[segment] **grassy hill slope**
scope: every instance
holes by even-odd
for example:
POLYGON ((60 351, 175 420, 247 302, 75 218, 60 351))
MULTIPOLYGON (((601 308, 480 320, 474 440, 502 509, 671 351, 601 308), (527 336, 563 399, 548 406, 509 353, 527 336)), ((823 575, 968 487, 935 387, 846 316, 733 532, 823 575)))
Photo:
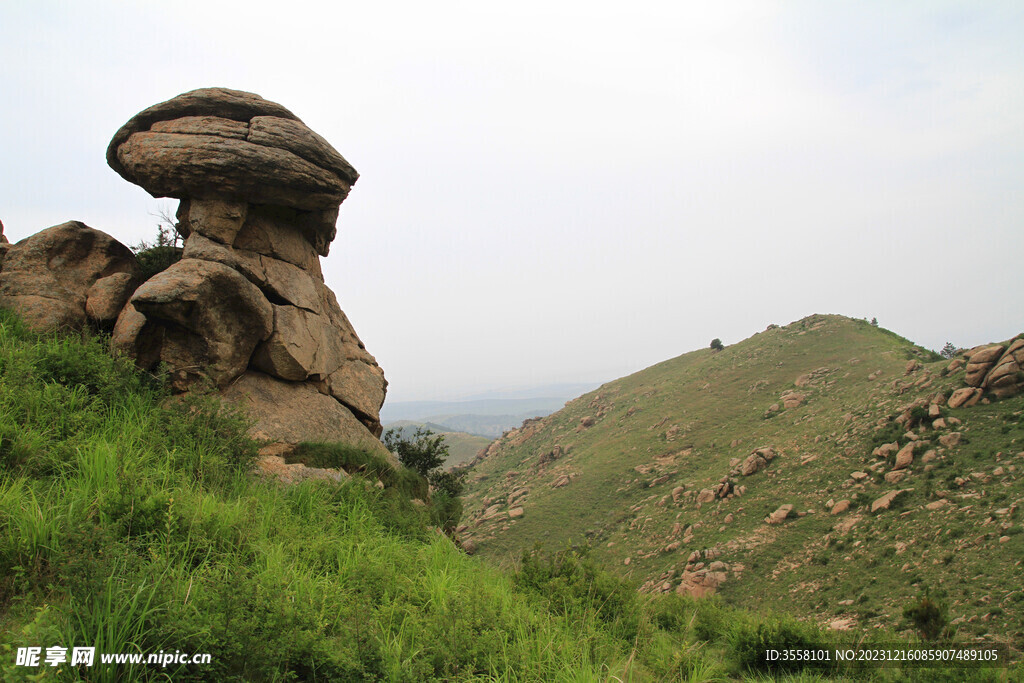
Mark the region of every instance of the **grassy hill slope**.
POLYGON ((828 633, 774 613, 757 613, 678 595, 646 596, 580 554, 531 552, 507 572, 467 555, 436 529, 433 506, 416 500, 426 483, 415 474, 343 445, 305 445, 299 450, 318 467, 341 465, 350 470, 341 484, 317 479, 286 487, 256 475, 252 466, 258 444, 245 437, 245 419, 204 398, 169 400, 164 383, 105 353, 105 339, 36 337, 0 309, 0 680, 7 681, 708 681, 797 672, 791 680, 816 681, 865 674, 876 680, 1006 680, 1005 670, 946 671, 903 669, 865 670, 852 666, 811 670, 807 664, 766 661, 764 643, 815 649, 834 643, 828 633), (40 661, 54 648, 96 647, 94 665, 20 666, 16 657, 19 648, 42 648, 40 661), (210 654, 209 663, 106 664, 102 654, 210 654))
POLYGON ((608 384, 496 441, 471 470, 464 535, 485 557, 511 558, 538 542, 551 549, 586 543, 592 546, 591 556, 647 592, 717 593, 729 603, 755 608, 777 606, 821 624, 860 633, 899 627, 903 608, 926 591, 945 600, 962 638, 1024 641, 1024 527, 1021 522, 1024 503, 1024 396, 955 410, 943 404, 953 389, 963 386, 963 370, 947 373, 948 362, 884 329, 839 316, 816 315, 783 327, 774 327, 717 353, 709 349, 688 353, 608 384), (878 458, 873 449, 887 442, 902 448, 913 438, 920 442, 910 466, 892 475, 896 452, 878 458), (739 470, 759 447, 773 457, 766 468, 745 476, 739 470), (888 510, 871 511, 876 499, 899 490, 888 510), (931 402, 947 424, 934 430, 928 411, 931 402), (764 521, 784 504, 793 507, 777 524, 764 521), (909 424, 893 422, 906 412, 909 424))
MULTIPOLYGON (((749 671, 781 671, 757 653, 766 633, 792 645, 816 646, 828 643, 823 633, 779 616, 760 615, 676 596, 647 597, 575 553, 531 554, 508 573, 467 555, 433 526, 431 507, 409 497, 425 484, 409 471, 386 471, 386 462, 368 463, 343 446, 311 447, 319 467, 332 451, 357 464, 342 484, 311 480, 287 487, 255 477, 252 466, 258 445, 245 436, 245 418, 222 410, 214 400, 169 401, 164 383, 105 353, 105 339, 37 337, 0 309, 0 680, 7 681, 570 681, 671 681, 725 679, 749 671), (19 666, 18 648, 50 648, 95 647, 93 665, 19 666), (209 664, 104 664, 102 654, 211 654, 209 664)), ((798 680, 825 680, 816 673, 798 680)))

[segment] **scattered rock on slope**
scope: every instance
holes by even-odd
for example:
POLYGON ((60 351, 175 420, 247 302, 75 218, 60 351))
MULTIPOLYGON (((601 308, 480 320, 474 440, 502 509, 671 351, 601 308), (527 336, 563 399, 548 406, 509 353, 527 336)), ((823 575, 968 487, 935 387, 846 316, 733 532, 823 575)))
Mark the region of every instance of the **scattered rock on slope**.
POLYGON ((780 524, 788 518, 794 507, 792 504, 784 504, 777 509, 764 520, 768 524, 780 524))

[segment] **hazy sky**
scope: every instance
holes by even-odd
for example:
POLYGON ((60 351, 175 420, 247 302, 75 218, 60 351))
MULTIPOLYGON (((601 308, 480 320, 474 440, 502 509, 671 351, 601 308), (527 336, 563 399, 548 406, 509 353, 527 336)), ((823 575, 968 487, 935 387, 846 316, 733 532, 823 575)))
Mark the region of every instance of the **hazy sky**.
POLYGON ((613 379, 721 338, 727 344, 816 312, 871 318, 926 347, 970 346, 1024 332, 1024 6, 1009 2, 594 2, 246 2, 5 2, 0 7, 0 217, 12 242, 68 219, 79 219, 130 244, 153 235, 158 210, 174 211, 176 201, 154 199, 107 168, 103 151, 116 129, 141 109, 197 87, 222 86, 254 92, 288 107, 335 146, 362 174, 340 213, 338 238, 323 266, 327 282, 390 380, 392 400, 450 398, 486 388, 613 379))

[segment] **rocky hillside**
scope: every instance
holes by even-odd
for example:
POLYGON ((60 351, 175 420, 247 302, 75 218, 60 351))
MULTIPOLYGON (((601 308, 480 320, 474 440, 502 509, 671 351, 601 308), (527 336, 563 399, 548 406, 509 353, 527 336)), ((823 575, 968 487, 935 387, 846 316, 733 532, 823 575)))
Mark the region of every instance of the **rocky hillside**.
POLYGON ((593 557, 649 592, 720 596, 728 602, 756 607, 784 605, 796 614, 838 630, 899 629, 903 607, 926 590, 944 600, 963 637, 981 639, 1010 637, 1019 643, 1024 631, 1024 526, 1020 509, 1024 503, 1023 338, 971 350, 947 361, 886 330, 840 316, 815 315, 782 327, 774 326, 720 352, 707 349, 688 353, 608 384, 567 404, 563 410, 509 432, 478 456, 471 473, 463 536, 465 544, 492 558, 516 555, 538 543, 551 548, 588 543, 593 557))

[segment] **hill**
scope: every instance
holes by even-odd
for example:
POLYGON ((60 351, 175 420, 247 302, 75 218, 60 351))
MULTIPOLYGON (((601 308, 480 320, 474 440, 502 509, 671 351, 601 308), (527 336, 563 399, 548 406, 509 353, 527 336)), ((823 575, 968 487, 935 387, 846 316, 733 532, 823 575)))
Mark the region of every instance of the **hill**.
MULTIPOLYGON (((756 609, 776 605, 825 627, 861 633, 900 627, 903 608, 925 593, 944 601, 963 638, 1023 642, 1024 622, 1022 582, 1024 482, 1024 396, 998 399, 990 392, 976 405, 951 408, 950 396, 964 385, 964 360, 950 362, 884 329, 839 316, 814 315, 781 328, 774 326, 722 351, 696 350, 603 386, 542 419, 530 421, 492 444, 471 470, 463 537, 484 556, 500 561, 535 546, 589 545, 591 556, 646 592, 720 596, 728 603, 756 609)), ((965 389, 952 404, 968 395, 981 399, 981 390, 965 389)))

